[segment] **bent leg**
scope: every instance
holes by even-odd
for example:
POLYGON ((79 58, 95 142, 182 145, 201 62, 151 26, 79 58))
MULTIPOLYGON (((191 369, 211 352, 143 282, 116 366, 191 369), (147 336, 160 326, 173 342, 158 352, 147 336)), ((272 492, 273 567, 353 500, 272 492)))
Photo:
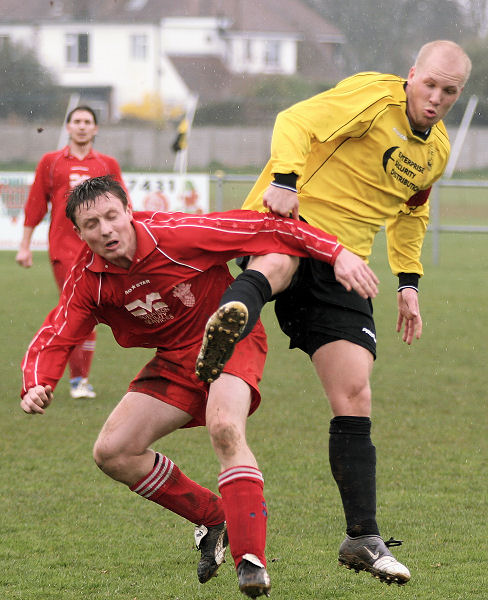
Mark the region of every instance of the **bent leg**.
POLYGON ((151 444, 186 424, 191 420, 191 416, 178 408, 163 402, 151 396, 136 392, 128 392, 114 409, 103 426, 94 447, 94 459, 101 470, 112 478, 125 484, 131 486, 152 469, 155 459, 155 452, 148 448, 151 444))
POLYGON ((334 415, 330 424, 329 457, 332 473, 339 489, 344 509, 347 527, 347 534, 352 537, 379 534, 376 518, 376 457, 375 448, 371 441, 371 396, 369 380, 374 359, 368 350, 345 340, 339 340, 322 346, 314 353, 312 360, 326 392, 334 415))
POLYGON ((251 269, 259 272, 266 277, 271 288, 272 295, 275 295, 285 290, 290 284, 299 264, 299 257, 272 253, 267 255, 250 257, 247 269, 251 269))
POLYGON ((219 306, 225 305, 231 302, 240 302, 246 307, 248 315, 247 322, 239 337, 242 339, 251 332, 259 317, 263 307, 274 295, 285 290, 290 284, 299 262, 298 257, 274 253, 266 255, 250 257, 246 270, 240 274, 224 293, 219 306))
POLYGON ((211 491, 197 484, 183 474, 177 466, 167 457, 149 448, 152 443, 188 423, 192 419, 188 413, 148 395, 137 392, 128 392, 112 412, 102 429, 95 444, 93 453, 95 461, 101 470, 112 478, 125 484, 137 494, 162 506, 196 524, 214 525, 225 521, 221 499, 211 491))
POLYGON ((275 253, 262 256, 252 257, 251 266, 238 276, 223 294, 218 309, 209 319, 206 326, 201 347, 196 361, 195 370, 196 375, 203 381, 207 383, 212 383, 220 376, 227 362, 233 354, 236 343, 245 338, 254 328, 260 316, 263 306, 275 295, 288 287, 298 266, 298 258, 275 253))
POLYGON ((227 523, 230 548, 237 568, 244 557, 255 557, 262 566, 266 566, 265 551, 267 516, 267 509, 263 494, 264 480, 255 458, 246 441, 246 424, 251 401, 251 390, 245 382, 234 376, 224 373, 218 380, 211 384, 207 408, 207 425, 213 446, 221 465, 221 472, 219 478, 219 490, 222 496, 227 523))

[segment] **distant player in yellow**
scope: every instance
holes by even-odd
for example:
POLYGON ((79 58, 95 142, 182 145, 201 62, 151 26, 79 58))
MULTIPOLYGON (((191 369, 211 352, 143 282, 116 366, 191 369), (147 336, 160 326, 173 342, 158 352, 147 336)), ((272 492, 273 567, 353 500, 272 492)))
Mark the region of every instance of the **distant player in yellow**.
MULTIPOLYGON (((406 78, 378 73, 361 73, 343 80, 334 88, 295 105, 278 115, 273 134, 270 159, 242 208, 271 211, 300 218, 337 236, 344 246, 367 262, 376 232, 385 225, 391 269, 399 278, 397 331, 403 330, 403 341, 410 344, 423 333, 418 300, 418 282, 423 273, 420 257, 429 214, 428 198, 431 185, 443 175, 451 148, 442 119, 459 97, 470 74, 471 62, 463 50, 451 41, 434 41, 422 47, 406 78)), ((208 325, 196 367, 197 374, 208 381, 217 378, 232 352, 235 332, 245 337, 254 325, 264 303, 277 294, 275 310, 282 329, 290 338, 290 348, 298 347, 309 354, 329 400, 333 415, 330 425, 329 454, 331 468, 341 495, 348 533, 339 550, 339 562, 350 568, 367 571, 388 583, 405 584, 410 578, 409 570, 392 555, 380 535, 376 519, 376 454, 371 439, 371 401, 370 376, 376 354, 376 338, 371 299, 378 293, 376 288, 363 296, 340 285, 329 266, 310 259, 298 259, 272 254, 254 258, 223 296, 221 306, 208 325), (244 324, 228 320, 236 306, 244 324)), ((358 284, 364 275, 358 270, 358 284)))

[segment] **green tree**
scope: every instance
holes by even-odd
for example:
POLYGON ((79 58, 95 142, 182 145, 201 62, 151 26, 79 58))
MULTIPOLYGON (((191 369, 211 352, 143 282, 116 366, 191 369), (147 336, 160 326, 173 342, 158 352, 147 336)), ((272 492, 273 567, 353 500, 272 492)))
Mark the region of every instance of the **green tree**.
POLYGON ((246 88, 236 98, 213 103, 198 107, 195 117, 195 125, 205 125, 213 123, 225 126, 242 124, 253 125, 269 125, 273 123, 277 113, 293 104, 330 88, 331 84, 316 82, 311 82, 299 76, 274 75, 250 77, 246 79, 246 88))
POLYGON ((456 42, 472 33, 460 4, 454 0, 306 0, 330 22, 340 29, 346 37, 345 54, 347 69, 350 73, 365 70, 371 70, 406 75, 415 58, 417 50, 425 43, 437 39, 450 39, 456 42))
POLYGON ((33 51, 18 43, 14 43, 7 40, 0 49, 0 119, 14 116, 24 119, 31 120, 41 117, 47 117, 58 116, 63 113, 63 94, 61 90, 56 84, 54 77, 39 63, 33 51))

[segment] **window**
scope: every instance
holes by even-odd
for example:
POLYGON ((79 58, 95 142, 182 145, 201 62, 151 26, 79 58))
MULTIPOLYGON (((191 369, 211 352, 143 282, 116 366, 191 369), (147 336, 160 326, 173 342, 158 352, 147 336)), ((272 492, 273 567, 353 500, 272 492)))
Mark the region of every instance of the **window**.
POLYGON ((66 34, 66 62, 71 65, 87 65, 89 62, 89 35, 85 33, 79 34, 66 34))
POLYGON ((280 41, 267 41, 266 45, 265 58, 265 63, 267 66, 278 67, 280 63, 280 41))
POLYGON ((148 0, 129 0, 129 1, 126 7, 128 11, 137 11, 142 9, 145 5, 147 1, 148 0))
POLYGON ((246 62, 251 62, 253 57, 252 46, 252 42, 249 38, 244 41, 245 47, 244 45, 244 50, 245 58, 246 62))
POLYGON ((130 54, 131 58, 138 60, 144 60, 147 58, 148 50, 148 36, 144 34, 135 34, 130 36, 130 54))

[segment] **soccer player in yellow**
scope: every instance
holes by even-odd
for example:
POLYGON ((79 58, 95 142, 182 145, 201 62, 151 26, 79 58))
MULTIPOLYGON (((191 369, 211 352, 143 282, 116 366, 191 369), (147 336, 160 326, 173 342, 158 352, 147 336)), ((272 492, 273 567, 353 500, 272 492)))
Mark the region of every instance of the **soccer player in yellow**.
MULTIPOLYGON (((284 110, 277 116, 272 139, 270 159, 242 207, 298 217, 337 236, 344 246, 367 262, 377 230, 385 225, 390 267, 399 280, 397 330, 408 345, 421 336, 422 322, 418 299, 418 282, 423 273, 420 255, 429 215, 428 194, 433 183, 440 178, 446 166, 450 150, 449 139, 442 120, 459 97, 470 74, 471 61, 456 43, 440 40, 422 46, 407 78, 377 73, 361 73, 343 80, 336 87, 284 110)), ((272 254, 254 258, 223 296, 220 308, 208 323, 196 368, 197 374, 208 381, 218 377, 233 348, 236 332, 243 338, 254 325, 265 302, 278 293, 275 310, 282 329, 290 338, 290 348, 298 347, 309 354, 330 403, 333 415, 330 425, 329 454, 331 469, 339 489, 346 517, 346 536, 339 550, 339 562, 350 568, 367 571, 385 582, 403 584, 410 579, 409 570, 394 557, 381 537, 376 518, 376 454, 371 439, 371 400, 370 377, 376 353, 376 338, 371 299, 377 294, 376 282, 363 280, 368 291, 361 295, 340 284, 329 265, 309 259, 299 259, 272 254)), ((357 270, 358 283, 366 274, 357 270)))

